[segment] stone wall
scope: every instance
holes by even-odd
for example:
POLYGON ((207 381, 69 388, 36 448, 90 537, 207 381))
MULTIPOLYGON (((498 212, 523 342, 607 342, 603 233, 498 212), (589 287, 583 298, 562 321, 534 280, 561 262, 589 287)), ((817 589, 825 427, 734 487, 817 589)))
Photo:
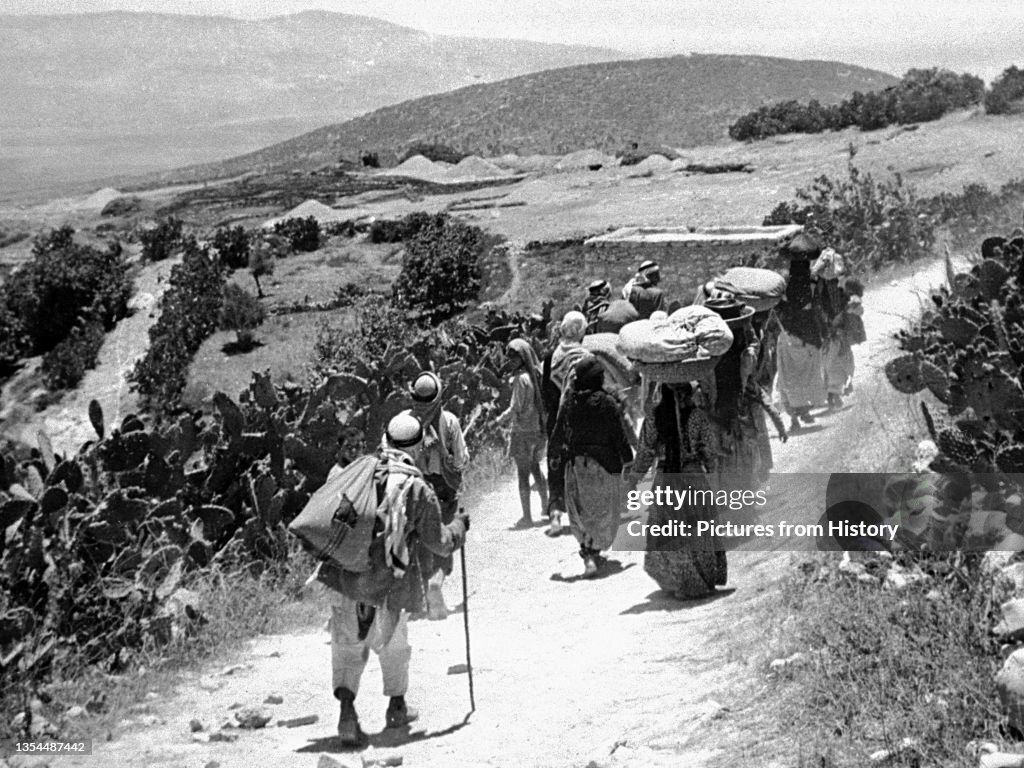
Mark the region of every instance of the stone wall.
POLYGON ((678 299, 687 305, 695 297, 698 287, 711 278, 734 266, 758 266, 785 272, 789 262, 780 258, 776 248, 753 248, 747 244, 720 245, 703 247, 685 246, 673 243, 619 242, 584 246, 583 258, 588 265, 588 272, 603 271, 613 284, 613 290, 618 290, 635 272, 640 263, 649 259, 660 263, 662 279, 661 286, 670 300, 678 299))

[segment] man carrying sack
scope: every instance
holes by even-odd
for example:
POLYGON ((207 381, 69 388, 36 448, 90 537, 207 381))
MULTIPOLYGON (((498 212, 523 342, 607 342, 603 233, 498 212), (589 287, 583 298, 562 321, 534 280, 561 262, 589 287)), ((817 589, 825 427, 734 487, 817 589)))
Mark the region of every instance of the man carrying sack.
POLYGON ((406 410, 389 421, 384 442, 376 454, 336 470, 290 527, 324 557, 316 578, 332 590, 331 640, 333 693, 340 702, 338 734, 344 746, 360 746, 366 743, 353 705, 371 648, 378 655, 384 683, 382 692, 391 699, 386 711, 387 728, 403 727, 417 718, 417 713, 405 703, 411 652, 407 632, 408 613, 424 611, 426 587, 433 556, 446 557, 463 545, 469 525, 468 515, 459 511, 448 524, 442 522, 441 505, 417 466, 424 447, 424 430, 416 417, 406 410))

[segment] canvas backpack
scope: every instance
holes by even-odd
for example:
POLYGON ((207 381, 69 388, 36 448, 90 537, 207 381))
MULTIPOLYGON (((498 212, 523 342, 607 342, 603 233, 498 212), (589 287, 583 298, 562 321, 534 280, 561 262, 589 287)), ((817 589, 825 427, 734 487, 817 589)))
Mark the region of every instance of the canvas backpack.
MULTIPOLYGON (((346 466, 333 468, 324 485, 314 493, 304 508, 289 526, 289 530, 305 542, 319 558, 342 570, 358 574, 370 572, 372 565, 371 549, 375 547, 383 552, 388 506, 391 501, 386 494, 382 501, 378 502, 376 472, 380 459, 373 454, 359 458, 346 466)), ((389 461, 389 473, 402 472, 402 465, 389 461)), ((409 475, 418 471, 409 466, 409 475)))

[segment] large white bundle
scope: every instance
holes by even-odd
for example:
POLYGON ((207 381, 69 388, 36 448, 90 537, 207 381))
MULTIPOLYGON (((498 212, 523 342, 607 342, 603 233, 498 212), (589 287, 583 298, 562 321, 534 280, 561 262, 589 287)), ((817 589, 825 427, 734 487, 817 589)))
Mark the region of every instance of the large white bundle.
POLYGON ((719 357, 727 351, 733 343, 733 335, 727 324, 715 311, 702 306, 692 305, 681 308, 668 317, 660 320, 641 320, 626 325, 620 330, 618 348, 621 353, 630 359, 647 363, 670 363, 719 357))
POLYGON ((763 311, 774 307, 785 295, 786 281, 783 276, 771 270, 751 267, 733 267, 712 281, 717 289, 733 294, 737 300, 752 307, 757 311, 763 311))

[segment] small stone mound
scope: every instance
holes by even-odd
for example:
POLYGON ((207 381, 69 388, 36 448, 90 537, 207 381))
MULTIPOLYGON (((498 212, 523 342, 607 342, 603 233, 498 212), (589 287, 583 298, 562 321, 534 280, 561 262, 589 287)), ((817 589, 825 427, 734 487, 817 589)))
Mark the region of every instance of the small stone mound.
POLYGON ((312 217, 322 224, 350 219, 352 215, 351 211, 343 211, 332 208, 314 199, 305 201, 289 211, 264 223, 263 228, 271 228, 279 222, 291 219, 303 219, 312 217))
POLYGON ((566 155, 556 163, 555 170, 576 170, 587 169, 591 166, 598 165, 605 167, 618 164, 618 160, 595 149, 584 149, 566 155))
POLYGON ((672 161, 663 155, 654 153, 650 155, 633 167, 635 173, 661 173, 671 171, 673 167, 672 161))
POLYGON ((382 175, 397 176, 402 176, 437 182, 445 180, 449 169, 436 163, 421 155, 414 155, 396 167, 382 172, 382 175))
POLYGON ((83 203, 83 207, 101 209, 113 200, 122 196, 122 193, 116 189, 107 187, 96 191, 87 197, 83 203))
POLYGON ((471 155, 462 159, 458 164, 447 171, 446 176, 450 179, 471 179, 500 177, 509 175, 509 172, 489 161, 475 155, 471 155))

